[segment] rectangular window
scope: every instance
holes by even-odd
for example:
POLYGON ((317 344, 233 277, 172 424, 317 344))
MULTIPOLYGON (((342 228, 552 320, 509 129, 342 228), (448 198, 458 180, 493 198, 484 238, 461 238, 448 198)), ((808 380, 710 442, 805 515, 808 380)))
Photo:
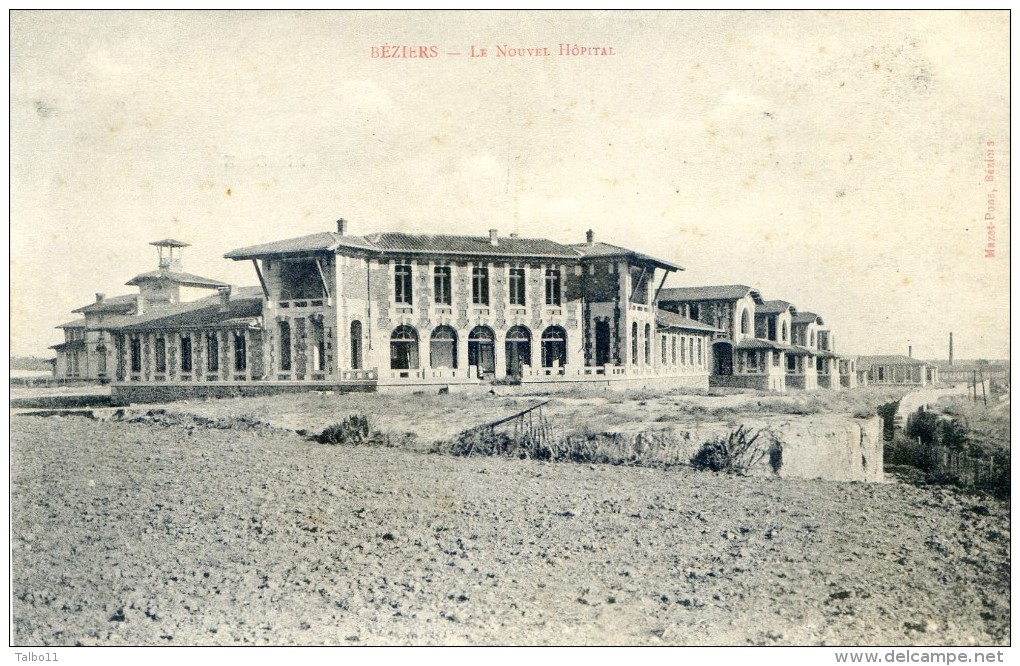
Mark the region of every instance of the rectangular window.
POLYGON ((682 365, 687 365, 686 344, 686 336, 680 336, 680 361, 682 365))
POLYGON ((281 371, 290 371, 292 366, 291 359, 291 330, 289 322, 284 321, 279 324, 280 360, 279 365, 281 371))
POLYGON ((434 297, 436 305, 452 305, 451 268, 448 266, 436 266, 434 270, 434 297))
POLYGON ((510 268, 509 278, 510 305, 525 306, 525 268, 510 268))
POLYGON ((403 304, 412 305, 412 273, 411 266, 406 264, 397 264, 395 267, 395 302, 399 304, 403 304))
POLYGON ((244 333, 234 334, 234 353, 235 351, 234 368, 237 371, 245 371, 247 358, 246 349, 246 339, 244 333))
POLYGON ((131 338, 130 343, 130 356, 131 372, 141 372, 141 342, 139 338, 131 338))
POLYGON ((211 372, 218 371, 219 367, 218 346, 218 339, 216 334, 209 334, 206 339, 207 363, 207 370, 211 372))
POLYGON ((787 356, 787 372, 794 372, 796 369, 796 356, 787 356))
POLYGON ((489 305, 489 284, 488 267, 474 266, 472 272, 472 303, 478 305, 489 305))
POLYGON ((649 271, 640 267, 633 266, 630 268, 631 286, 632 293, 631 296, 631 302, 642 304, 647 304, 649 300, 649 281, 650 275, 649 271))
POLYGON ((560 273, 560 269, 546 269, 545 274, 545 299, 546 305, 561 306, 561 294, 560 273))
POLYGON ((703 353, 703 340, 700 338, 698 338, 697 343, 697 362, 698 366, 704 366, 703 353))
POLYGON ((166 341, 164 337, 157 337, 155 344, 155 353, 156 373, 166 373, 166 341))
POLYGON ((700 308, 698 304, 691 304, 689 307, 689 318, 693 320, 700 320, 700 308))
POLYGON ((181 338, 181 368, 182 372, 192 372, 192 341, 190 335, 186 335, 181 338))

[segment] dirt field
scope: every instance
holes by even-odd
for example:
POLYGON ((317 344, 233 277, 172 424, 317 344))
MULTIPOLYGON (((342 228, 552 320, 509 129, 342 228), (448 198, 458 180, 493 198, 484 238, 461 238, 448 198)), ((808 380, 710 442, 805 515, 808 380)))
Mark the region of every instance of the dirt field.
MULTIPOLYGON (((1006 504, 909 486, 729 477, 683 469, 667 470, 484 458, 457 458, 396 449, 327 446, 278 430, 145 425, 67 417, 12 417, 13 641, 15 645, 378 644, 691 644, 985 645, 1009 643, 1009 510, 1006 504)), ((477 407, 448 395, 401 403, 415 414, 433 408, 426 401, 452 397, 442 423, 428 426, 437 434, 477 423, 477 407)), ((249 412, 273 421, 272 402, 211 401, 194 408, 249 412)), ((644 407, 607 401, 605 413, 644 407)))

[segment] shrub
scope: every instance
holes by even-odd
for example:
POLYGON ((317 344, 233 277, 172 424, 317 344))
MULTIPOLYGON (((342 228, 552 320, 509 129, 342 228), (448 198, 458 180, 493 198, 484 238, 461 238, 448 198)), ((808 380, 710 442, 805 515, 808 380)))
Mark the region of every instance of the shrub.
POLYGON ((767 456, 774 472, 777 473, 782 465, 782 447, 780 442, 773 437, 770 445, 766 447, 759 443, 759 438, 766 430, 760 430, 752 434, 751 430, 740 426, 726 437, 721 437, 705 443, 691 459, 692 466, 700 470, 746 475, 767 456))
POLYGON ((351 415, 342 421, 325 428, 316 438, 319 443, 328 444, 347 444, 354 445, 363 444, 369 441, 371 434, 367 417, 363 415, 351 415))

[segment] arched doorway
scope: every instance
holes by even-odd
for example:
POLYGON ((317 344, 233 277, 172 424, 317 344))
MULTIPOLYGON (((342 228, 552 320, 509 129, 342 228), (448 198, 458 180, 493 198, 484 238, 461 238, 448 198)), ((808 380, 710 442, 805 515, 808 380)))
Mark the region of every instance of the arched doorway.
POLYGON ((713 374, 720 375, 733 375, 733 346, 729 342, 721 341, 713 344, 713 349, 714 363, 713 374))
MULTIPOLYGON (((556 326, 550 326, 543 331, 541 341, 542 367, 552 367, 557 364, 561 367, 566 366, 566 332, 562 327, 556 326)), ((598 336, 596 335, 596 357, 598 355, 598 336)), ((596 326, 596 334, 598 333, 598 323, 596 326)))
POLYGON ((430 348, 430 363, 432 368, 457 368, 457 335, 455 330, 449 326, 443 325, 436 328, 431 335, 430 348))
POLYGON ((531 365, 531 333, 526 327, 518 325, 513 327, 507 332, 505 341, 506 363, 506 374, 511 377, 522 377, 522 365, 531 365))
POLYGON ((468 349, 469 365, 478 367, 480 373, 493 375, 495 367, 494 348, 495 336, 492 330, 485 326, 477 326, 469 333, 468 342, 468 349))
POLYGON ((417 331, 412 326, 402 325, 393 331, 391 335, 391 369, 403 370, 410 369, 415 369, 419 368, 418 337, 417 331))

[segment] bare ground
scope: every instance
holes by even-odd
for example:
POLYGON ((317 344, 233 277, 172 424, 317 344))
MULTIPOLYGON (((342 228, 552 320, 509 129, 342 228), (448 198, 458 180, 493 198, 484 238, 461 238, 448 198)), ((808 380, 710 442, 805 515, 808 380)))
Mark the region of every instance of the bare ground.
POLYGON ((104 644, 682 644, 983 645, 1009 643, 1009 504, 912 486, 730 477, 679 469, 668 470, 485 458, 456 458, 395 449, 320 445, 291 433, 239 424, 225 429, 90 421, 81 417, 12 418, 12 503, 13 643, 17 645, 104 644))

